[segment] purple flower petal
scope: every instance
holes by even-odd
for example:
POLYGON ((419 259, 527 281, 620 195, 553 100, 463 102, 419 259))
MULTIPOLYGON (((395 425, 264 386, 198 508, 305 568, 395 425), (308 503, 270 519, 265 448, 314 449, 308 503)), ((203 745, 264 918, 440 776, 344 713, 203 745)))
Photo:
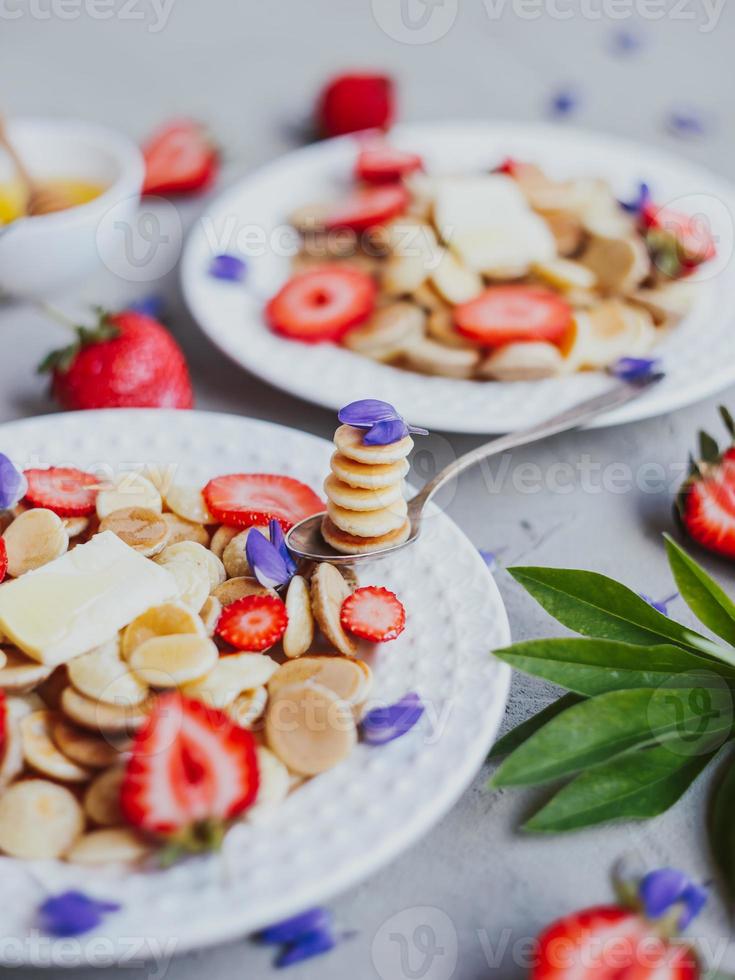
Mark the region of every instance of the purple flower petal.
POLYGON ((678 109, 671 112, 667 118, 667 127, 672 134, 685 138, 697 138, 705 136, 708 130, 708 125, 703 114, 695 109, 678 109))
POLYGON ((162 320, 165 313, 165 304, 164 300, 161 296, 153 294, 128 303, 126 309, 134 311, 143 314, 157 320, 162 320))
POLYGON ((283 558, 277 549, 262 533, 254 529, 248 535, 246 542, 246 558, 255 576, 261 585, 267 588, 274 588, 286 584, 292 576, 289 571, 283 558))
POLYGON ((411 692, 392 705, 374 709, 364 716, 361 723, 361 729, 363 741, 371 745, 383 745, 403 735, 416 725, 425 710, 417 693, 411 692))
POLYGON ((682 905, 682 914, 678 924, 679 929, 684 929, 702 909, 706 903, 708 896, 707 889, 694 883, 687 875, 677 869, 667 868, 648 873, 640 883, 638 893, 647 918, 654 920, 664 917, 674 906, 682 905))
POLYGON ((68 937, 81 935, 94 929, 101 924, 105 915, 120 910, 121 905, 111 902, 98 901, 87 896, 83 892, 69 891, 48 899, 39 907, 39 923, 44 932, 55 937, 68 937))
POLYGON ((24 497, 27 490, 27 481, 23 473, 17 469, 8 457, 0 452, 0 509, 7 509, 12 507, 24 497))
POLYGON ((401 419, 393 419, 375 423, 368 431, 363 438, 363 442, 367 445, 386 445, 397 442, 401 440, 408 435, 408 428, 405 422, 401 419))
POLYGON ((374 399, 363 399, 344 406, 338 413, 339 422, 361 428, 368 428, 379 422, 389 420, 399 420, 401 417, 393 405, 383 401, 374 399))
POLYGON ((570 115, 578 108, 580 100, 578 94, 571 90, 561 90, 552 96, 549 108, 551 115, 558 117, 565 117, 570 115))
POLYGON ((284 951, 275 961, 276 968, 285 968, 330 951, 337 945, 337 939, 330 930, 316 930, 302 936, 296 941, 287 947, 284 951))
POLYGON ((493 551, 482 549, 478 549, 480 555, 492 574, 500 568, 498 557, 505 549, 504 548, 493 551))
POLYGON ((609 368, 609 374, 621 380, 629 382, 643 381, 658 371, 660 367, 660 360, 648 358, 622 357, 616 363, 609 368))
POLYGON ((661 600, 655 600, 651 597, 643 593, 640 593, 640 597, 654 609, 663 615, 668 616, 668 605, 678 597, 679 593, 675 593, 661 600))
POLYGON ((651 203, 652 197, 650 187, 646 182, 640 182, 637 196, 628 202, 622 201, 619 202, 622 208, 627 212, 634 215, 639 216, 647 205, 651 203))
POLYGON ((214 278, 232 282, 243 282, 247 271, 247 266, 244 260, 236 256, 224 253, 215 256, 209 265, 208 274, 214 278))
POLYGON ((318 931, 331 930, 333 923, 332 911, 322 907, 317 907, 282 921, 264 929, 259 935, 260 941, 269 944, 280 944, 291 943, 308 934, 318 931))
POLYGON ((290 578, 296 574, 297 566, 286 544, 282 528, 278 520, 271 520, 269 523, 269 535, 270 541, 279 553, 285 564, 290 578))
POLYGON ((642 35, 626 28, 614 32, 610 41, 610 48, 614 55, 628 56, 636 53, 642 48, 644 43, 642 35))

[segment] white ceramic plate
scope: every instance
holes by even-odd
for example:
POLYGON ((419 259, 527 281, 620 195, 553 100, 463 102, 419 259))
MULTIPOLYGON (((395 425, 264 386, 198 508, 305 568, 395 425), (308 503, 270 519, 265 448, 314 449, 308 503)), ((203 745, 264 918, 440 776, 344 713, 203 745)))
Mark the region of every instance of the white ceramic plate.
MULTIPOLYGON (((73 965, 123 961, 135 944, 138 956, 169 955, 240 936, 326 900, 376 870, 417 839, 450 808, 477 772, 496 734, 506 703, 510 671, 488 653, 509 641, 509 626, 500 595, 478 552, 450 520, 435 511, 416 547, 361 571, 363 584, 383 584, 399 593, 409 613, 407 630, 379 653, 366 652, 375 673, 374 698, 387 704, 416 689, 428 705, 427 715, 413 732, 379 749, 360 745, 343 765, 301 787, 264 823, 239 825, 228 836, 224 856, 190 861, 165 872, 141 873, 85 869, 55 862, 26 863, 0 857, 3 901, 0 911, 0 965, 73 965), (123 911, 108 918, 101 930, 79 940, 53 942, 32 932, 36 908, 45 895, 71 888, 122 903, 123 911)), ((0 426, 0 449, 21 465, 109 466, 119 471, 159 462, 178 466, 176 480, 203 484, 211 475, 248 470, 291 474, 318 488, 328 468, 331 445, 315 437, 268 423, 218 414, 165 411, 117 411, 64 414, 0 426)))
MULTIPOLYGON (((334 410, 359 397, 379 397, 397 405, 413 423, 447 431, 482 433, 509 431, 539 422, 553 409, 561 409, 602 390, 609 381, 597 373, 526 383, 486 383, 427 377, 376 363, 332 344, 310 346, 278 338, 265 327, 262 315, 263 304, 287 278, 295 241, 285 225, 288 214, 302 203, 332 199, 349 186, 356 149, 355 137, 343 137, 295 151, 242 180, 213 203, 191 232, 182 263, 183 290, 192 312, 210 338, 236 362, 273 385, 334 410), (224 251, 244 256, 250 269, 244 287, 214 279, 207 272, 212 255, 224 251)), ((632 197, 641 179, 651 183, 656 201, 705 218, 719 242, 719 257, 707 270, 700 301, 690 316, 657 347, 668 377, 654 392, 598 421, 598 425, 618 424, 664 413, 706 397, 735 381, 735 332, 732 328, 732 301, 735 296, 735 267, 731 262, 734 241, 735 187, 703 169, 645 146, 594 133, 542 125, 462 123, 400 126, 390 136, 395 145, 421 153, 430 173, 486 170, 508 155, 537 162, 557 177, 585 176, 606 177, 622 199, 632 197)))

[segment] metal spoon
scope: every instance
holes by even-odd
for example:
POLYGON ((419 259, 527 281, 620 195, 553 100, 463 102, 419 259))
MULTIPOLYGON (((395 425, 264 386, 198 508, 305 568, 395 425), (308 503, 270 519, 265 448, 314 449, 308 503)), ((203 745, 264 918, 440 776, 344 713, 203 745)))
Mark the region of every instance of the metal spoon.
POLYGON ((4 120, 0 115, 0 145, 6 152, 10 158, 26 193, 26 214, 30 216, 46 214, 66 209, 70 206, 70 202, 66 194, 52 185, 44 185, 34 179, 8 135, 4 120))
POLYGON ((286 536, 286 545, 295 556, 314 561, 327 561, 336 565, 354 565, 387 557, 413 544, 419 536, 424 508, 439 489, 470 467, 492 456, 581 426, 600 414, 621 406, 634 399, 664 377, 654 373, 638 380, 621 382, 602 394, 583 401, 537 425, 497 438, 461 456, 436 475, 408 502, 408 518, 412 527, 406 542, 365 554, 347 555, 338 552, 325 542, 320 529, 325 513, 312 515, 292 527, 286 536))

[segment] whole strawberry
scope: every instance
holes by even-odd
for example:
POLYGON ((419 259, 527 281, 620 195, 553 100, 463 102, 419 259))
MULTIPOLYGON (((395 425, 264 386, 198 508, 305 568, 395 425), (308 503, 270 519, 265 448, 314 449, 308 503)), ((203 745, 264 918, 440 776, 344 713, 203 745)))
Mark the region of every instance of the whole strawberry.
POLYGON ((143 193, 149 195, 171 195, 192 193, 206 189, 215 181, 219 170, 219 151, 203 125, 194 120, 181 119, 172 121, 158 129, 144 146, 143 151, 146 168, 143 193))
POLYGON ((114 314, 100 312, 97 325, 93 328, 77 327, 75 343, 49 355, 39 367, 39 371, 52 373, 52 391, 61 406, 69 410, 111 408, 152 407, 186 409, 193 406, 193 394, 189 372, 182 350, 168 331, 157 321, 139 312, 124 311, 114 314))
POLYGON ((690 472, 677 497, 677 514, 686 533, 704 548, 730 558, 735 558, 735 423, 726 408, 721 407, 720 412, 731 439, 731 445, 722 453, 716 441, 706 433, 700 433, 700 460, 690 460, 690 472))
POLYGON ((395 112, 395 96, 394 83, 390 77, 382 74, 357 73, 338 76, 331 80, 321 93, 317 108, 317 123, 321 136, 332 137, 368 129, 385 129, 391 125, 395 112))

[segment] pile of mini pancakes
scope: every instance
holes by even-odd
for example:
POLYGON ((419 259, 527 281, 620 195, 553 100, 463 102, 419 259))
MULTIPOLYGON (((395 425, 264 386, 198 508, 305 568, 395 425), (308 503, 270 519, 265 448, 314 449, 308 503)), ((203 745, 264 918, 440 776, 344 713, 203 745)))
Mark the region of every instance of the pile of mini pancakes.
POLYGON ((363 430, 343 424, 335 432, 334 441, 336 450, 331 460, 331 472, 324 484, 327 501, 327 513, 322 524, 322 533, 327 543, 340 553, 357 555, 395 546, 407 540, 411 531, 404 491, 404 479, 409 469, 407 458, 413 447, 413 439, 408 435, 396 442, 385 445, 365 443, 363 430))

